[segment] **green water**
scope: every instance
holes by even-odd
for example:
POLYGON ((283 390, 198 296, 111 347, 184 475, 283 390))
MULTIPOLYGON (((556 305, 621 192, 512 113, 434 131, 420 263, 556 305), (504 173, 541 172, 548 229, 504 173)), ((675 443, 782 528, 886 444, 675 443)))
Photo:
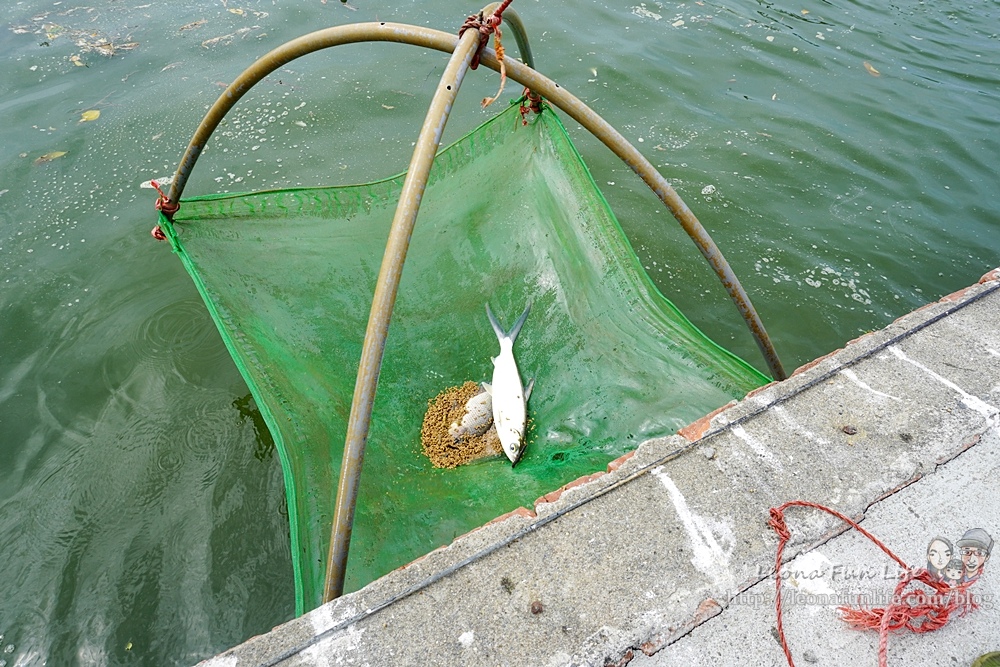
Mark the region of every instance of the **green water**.
MULTIPOLYGON (((246 397, 248 393, 178 259, 150 237, 153 195, 139 183, 170 173, 207 106, 244 67, 272 47, 311 30, 352 21, 391 20, 454 30, 472 8, 437 0, 391 8, 358 0, 354 12, 333 1, 130 4, 99 0, 87 8, 29 0, 8 6, 0 36, 0 594, 0 664, 190 664, 291 617, 294 602, 280 467, 246 397), (122 47, 110 58, 80 46, 106 40, 122 47), (79 122, 87 109, 102 112, 96 120, 79 122)), ((514 0, 529 32, 538 67, 604 115, 662 170, 709 229, 744 282, 789 369, 972 281, 1000 262, 1000 198, 995 160, 1000 151, 1000 9, 993 3, 722 2, 594 4, 514 0)), ((231 115, 196 168, 186 194, 363 181, 402 169, 446 56, 395 44, 344 46, 291 64, 257 87, 231 115)), ((571 122, 567 126, 654 280, 691 320, 719 342, 763 369, 754 343, 703 260, 639 180, 571 122)), ((483 121, 478 99, 496 92, 497 76, 485 70, 469 75, 445 139, 453 139, 483 121)))

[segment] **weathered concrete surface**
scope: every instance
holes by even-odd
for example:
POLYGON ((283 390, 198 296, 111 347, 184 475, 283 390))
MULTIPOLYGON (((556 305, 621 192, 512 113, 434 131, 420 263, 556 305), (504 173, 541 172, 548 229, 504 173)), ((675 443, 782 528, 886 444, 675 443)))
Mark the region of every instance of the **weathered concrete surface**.
MULTIPOLYGON (((785 382, 773 384, 668 438, 645 442, 633 455, 608 466, 614 470, 538 500, 533 511, 522 509, 475 531, 360 590, 207 661, 204 665, 409 665, 454 664, 519 665, 782 664, 783 656, 772 634, 774 607, 747 603, 747 596, 773 590, 776 538, 767 524, 768 509, 797 498, 823 504, 860 520, 908 562, 919 566, 929 539, 940 533, 956 541, 967 528, 979 526, 1000 537, 1000 502, 995 491, 1000 464, 1000 271, 993 271, 979 284, 924 308, 817 361, 785 382)), ((788 513, 793 536, 785 554, 831 562, 827 586, 836 593, 854 593, 853 583, 833 580, 833 565, 883 571, 890 560, 833 518, 816 510, 796 509, 788 513)), ((799 664, 843 664, 852 658, 875 664, 875 634, 849 631, 827 605, 799 605, 786 609, 786 628, 799 664)), ((932 635, 893 637, 889 647, 925 664, 967 664, 973 655, 1000 648, 996 612, 985 607, 932 635)), ((988 566, 973 592, 985 597, 1000 592, 1000 575, 988 566)))
MULTIPOLYGON (((857 605, 857 595, 867 595, 869 603, 884 605, 897 583, 898 568, 859 533, 852 530, 816 548, 808 556, 784 565, 783 574, 799 579, 784 588, 783 625, 796 664, 803 666, 877 665, 877 633, 848 630, 836 609, 839 604, 857 605)), ((1000 437, 995 429, 984 435, 979 443, 937 470, 868 509, 863 525, 910 564, 922 567, 928 541, 939 534, 954 542, 970 527, 985 527, 996 538, 1000 521, 1000 504, 996 492, 996 480, 1000 478, 1000 437)), ((775 636, 774 580, 770 577, 737 596, 724 612, 649 658, 639 653, 628 667, 707 666, 734 664, 781 667, 788 664, 775 636)), ((981 608, 929 634, 893 633, 888 642, 889 665, 942 665, 969 666, 977 656, 1000 649, 1000 571, 994 561, 987 564, 986 574, 969 589, 981 608)), ((804 512, 793 510, 788 518, 793 531, 804 512)))

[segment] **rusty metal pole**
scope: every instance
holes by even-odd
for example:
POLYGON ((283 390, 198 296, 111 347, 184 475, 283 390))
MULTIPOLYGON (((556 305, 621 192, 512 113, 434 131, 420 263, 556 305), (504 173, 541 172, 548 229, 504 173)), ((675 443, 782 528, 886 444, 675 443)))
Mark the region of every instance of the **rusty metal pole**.
POLYGON ((298 58, 316 51, 344 44, 378 41, 410 44, 449 53, 455 50, 458 40, 455 35, 427 28, 402 24, 380 22, 343 25, 316 31, 290 41, 274 49, 257 60, 234 80, 220 96, 206 114, 193 136, 175 172, 167 198, 172 205, 178 203, 194 166, 211 136, 225 116, 252 87, 273 71, 298 58))
MULTIPOLYGON (((376 41, 409 44, 452 54, 459 42, 455 35, 433 29, 394 23, 380 22, 343 25, 316 31, 290 41, 274 49, 257 60, 234 80, 220 96, 206 114, 190 141, 174 174, 167 199, 172 205, 179 202, 191 172, 211 136, 225 116, 250 89, 269 74, 295 59, 316 51, 340 45, 376 41)), ((513 32, 523 61, 533 68, 533 61, 523 24, 515 12, 508 8, 503 17, 513 32)), ((499 67, 494 58, 494 66, 499 67)))
MULTIPOLYGON (((691 210, 666 180, 640 152, 606 121, 581 101, 556 83, 531 68, 511 59, 504 59, 508 77, 529 88, 566 113, 599 139, 628 165, 653 191, 668 208, 701 252, 723 284, 751 332, 774 379, 783 381, 787 375, 759 316, 738 278, 714 241, 691 210)), ((485 50, 481 57, 481 63, 493 69, 500 69, 493 50, 485 50)))
POLYGON ((421 130, 404 182, 399 202, 392 224, 376 288, 363 346, 357 381, 350 414, 338 488, 323 599, 325 603, 342 594, 360 475, 369 428, 372 406, 379 375, 389 323, 411 235, 430 168, 440 143, 445 126, 459 88, 479 45, 479 31, 467 30, 460 40, 441 79, 421 130))

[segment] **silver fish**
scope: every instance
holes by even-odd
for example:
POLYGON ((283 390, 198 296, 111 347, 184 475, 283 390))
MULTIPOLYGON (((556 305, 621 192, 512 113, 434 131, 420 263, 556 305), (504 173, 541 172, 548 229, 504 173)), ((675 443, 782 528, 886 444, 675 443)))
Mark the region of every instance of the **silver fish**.
POLYGON ((456 442, 467 438, 481 435, 487 432, 493 423, 492 410, 492 402, 490 394, 485 389, 469 398, 465 406, 465 412, 460 422, 453 422, 449 427, 449 433, 456 442))
POLYGON ((494 369, 491 384, 484 384, 484 388, 491 395, 493 420, 503 451, 515 466, 523 453, 526 422, 526 404, 533 385, 533 379, 525 390, 523 386, 513 353, 514 342, 530 310, 531 304, 527 305, 524 311, 508 332, 503 330, 487 303, 486 309, 489 320, 500 344, 500 354, 493 359, 494 369))

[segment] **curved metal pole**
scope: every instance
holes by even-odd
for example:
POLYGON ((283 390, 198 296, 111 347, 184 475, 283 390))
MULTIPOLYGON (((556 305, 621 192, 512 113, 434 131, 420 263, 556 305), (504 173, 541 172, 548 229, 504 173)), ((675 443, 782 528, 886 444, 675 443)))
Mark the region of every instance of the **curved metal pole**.
MULTIPOLYGON (((774 378, 780 380, 787 376, 764 326, 743 287, 711 237, 680 197, 645 157, 608 123, 576 97, 533 69, 513 59, 506 59, 507 69, 510 78, 540 94, 569 115, 596 136, 638 174, 668 208, 697 246, 723 284, 754 337, 774 378)), ((454 51, 458 43, 457 36, 431 29, 390 23, 368 23, 329 28, 311 33, 278 47, 258 60, 232 83, 207 113, 192 139, 176 171, 168 197, 169 203, 176 204, 179 200, 191 171, 210 136, 226 114, 249 89, 271 72, 300 56, 336 45, 366 41, 384 41, 411 44, 450 53, 454 51)), ((500 70, 493 49, 486 49, 480 60, 493 70, 500 70)))
MULTIPOLYGON (((640 152, 607 122, 580 100, 559 85, 533 69, 513 60, 505 59, 508 77, 529 88, 569 115, 600 140, 626 163, 653 191, 668 208, 697 246, 723 284, 757 342, 774 379, 783 380, 787 375, 759 316, 736 275, 716 244, 697 218, 667 181, 640 152)), ((492 69, 499 70, 499 64, 492 50, 485 50, 480 61, 492 69)))
POLYGON ((438 86, 420 133, 405 179, 391 229, 379 275, 365 337, 347 430, 347 435, 338 488, 324 591, 323 601, 328 602, 342 594, 361 467, 368 435, 372 407, 384 350, 386 336, 407 250, 427 178, 457 93, 479 43, 479 33, 470 29, 463 36, 453 54, 438 86))
MULTIPOLYGON (((316 51, 344 44, 376 41, 409 44, 449 53, 454 52, 459 40, 455 35, 432 29, 395 23, 381 22, 353 24, 328 28, 310 33, 277 47, 260 58, 235 79, 220 96, 206 114, 193 136, 175 172, 167 198, 169 203, 176 205, 179 201, 191 172, 209 139, 225 116, 250 89, 269 74, 295 59, 316 51)), ((503 14, 514 34, 523 60, 531 66, 533 61, 523 24, 515 12, 509 9, 503 14)), ((494 69, 500 67, 494 58, 494 69)))
POLYGON ((258 59, 231 83, 208 111, 193 136, 176 170, 167 199, 170 204, 178 204, 193 167, 215 129, 240 98, 267 75, 295 59, 313 52, 338 45, 372 41, 381 41, 411 44, 449 53, 454 51, 458 41, 456 36, 436 30, 402 24, 381 22, 355 24, 333 27, 313 32, 279 46, 258 59))

